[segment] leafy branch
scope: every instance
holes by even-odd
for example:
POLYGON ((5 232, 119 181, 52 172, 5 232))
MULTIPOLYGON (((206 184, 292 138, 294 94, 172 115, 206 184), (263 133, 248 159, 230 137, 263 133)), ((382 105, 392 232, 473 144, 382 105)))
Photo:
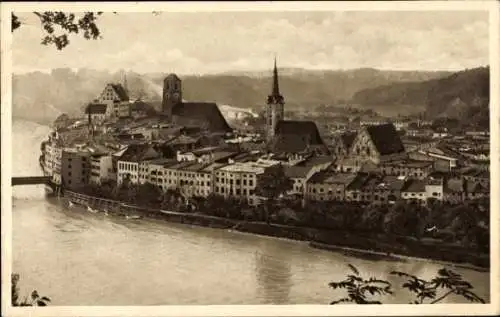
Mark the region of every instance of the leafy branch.
MULTIPOLYGON (((472 291, 473 287, 470 283, 462 279, 461 275, 450 270, 443 268, 438 271, 438 275, 429 281, 407 273, 398 271, 393 271, 389 274, 406 278, 406 282, 402 283, 402 287, 408 290, 417 297, 410 304, 434 304, 440 302, 452 294, 460 296, 471 302, 482 303, 486 302, 472 291), (440 290, 445 292, 438 296, 440 290)), ((358 270, 353 265, 349 264, 349 267, 354 274, 349 274, 345 280, 338 282, 332 282, 328 285, 334 289, 347 289, 347 296, 331 302, 331 304, 347 303, 349 302, 357 304, 381 304, 379 300, 374 300, 369 296, 393 294, 390 283, 386 281, 373 278, 365 279, 361 277, 358 270)))
POLYGON ((370 300, 368 296, 392 294, 391 285, 389 282, 374 278, 364 279, 361 277, 359 272, 353 265, 349 264, 349 267, 354 274, 349 274, 345 280, 338 282, 333 282, 329 283, 329 286, 334 289, 347 289, 347 297, 342 298, 331 302, 331 305, 335 304, 352 302, 358 304, 381 304, 381 302, 377 300, 370 300))
POLYGON ((461 296, 471 302, 485 303, 485 301, 473 292, 472 293, 473 286, 468 282, 462 279, 461 275, 445 268, 443 268, 438 271, 438 275, 429 281, 424 280, 412 275, 403 272, 395 271, 391 272, 390 274, 406 278, 407 280, 402 286, 402 287, 415 294, 417 299, 412 303, 417 304, 424 304, 426 299, 431 304, 437 303, 441 301, 452 294, 461 296), (444 294, 436 298, 437 294, 439 290, 446 290, 444 294))
MULTIPOLYGON (((99 18, 104 12, 84 12, 79 18, 74 14, 76 13, 56 11, 47 11, 43 12, 32 12, 39 18, 42 28, 46 35, 42 39, 41 44, 46 45, 55 45, 58 50, 62 50, 64 48, 70 43, 69 36, 72 34, 82 34, 85 39, 90 40, 90 39, 94 40, 101 39, 101 32, 97 23, 99 18), (55 32, 57 28, 59 32, 55 32)), ((11 33, 18 29, 24 24, 22 22, 13 12, 11 15, 11 33)), ((152 14, 157 17, 162 12, 153 11, 152 14)), ((117 15, 117 12, 111 12, 116 15, 117 15)))

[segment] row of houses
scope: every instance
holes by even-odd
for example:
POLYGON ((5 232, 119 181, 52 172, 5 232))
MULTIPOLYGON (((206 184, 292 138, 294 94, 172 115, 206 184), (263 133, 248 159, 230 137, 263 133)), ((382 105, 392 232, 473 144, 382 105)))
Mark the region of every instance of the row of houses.
POLYGON ((340 173, 330 170, 317 173, 307 181, 304 196, 307 200, 318 201, 337 201, 360 202, 378 204, 385 204, 401 200, 412 201, 425 205, 429 199, 456 204, 469 200, 489 197, 489 186, 479 182, 469 181, 462 178, 437 178, 429 177, 425 179, 418 179, 411 177, 403 177, 366 173, 340 173))

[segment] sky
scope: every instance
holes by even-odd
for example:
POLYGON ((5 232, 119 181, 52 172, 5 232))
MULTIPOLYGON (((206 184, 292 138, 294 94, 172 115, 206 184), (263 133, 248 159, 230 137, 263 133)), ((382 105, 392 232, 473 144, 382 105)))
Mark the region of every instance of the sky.
POLYGON ((69 46, 59 52, 54 46, 44 46, 40 44, 43 33, 36 16, 31 13, 18 13, 23 25, 13 33, 13 71, 18 73, 67 67, 72 68, 87 68, 114 71, 123 69, 140 73, 157 72, 174 72, 180 74, 203 74, 238 71, 266 70, 271 68, 276 54, 279 67, 294 67, 312 69, 348 69, 369 67, 381 69, 408 70, 460 70, 489 64, 488 13, 484 11, 457 11, 353 12, 318 11, 314 12, 163 12, 157 16, 150 13, 104 13, 97 21, 103 38, 96 41, 84 39, 78 36, 71 36, 69 46))

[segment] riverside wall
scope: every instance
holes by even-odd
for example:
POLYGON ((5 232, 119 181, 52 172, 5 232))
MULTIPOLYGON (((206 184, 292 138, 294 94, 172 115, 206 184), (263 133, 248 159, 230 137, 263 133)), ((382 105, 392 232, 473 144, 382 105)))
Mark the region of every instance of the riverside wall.
POLYGON ((388 260, 393 259, 397 260, 418 259, 432 260, 457 266, 461 266, 473 269, 490 269, 490 259, 489 254, 481 254, 462 247, 431 243, 427 243, 406 237, 397 237, 380 234, 365 234, 353 233, 345 231, 321 229, 299 226, 276 224, 268 224, 264 222, 251 222, 211 216, 195 213, 185 213, 140 207, 127 204, 117 201, 90 196, 66 190, 63 196, 74 203, 122 216, 130 216, 135 215, 143 217, 177 223, 230 230, 260 235, 308 242, 311 247, 343 253, 350 256, 356 256, 374 260, 381 259, 388 260))

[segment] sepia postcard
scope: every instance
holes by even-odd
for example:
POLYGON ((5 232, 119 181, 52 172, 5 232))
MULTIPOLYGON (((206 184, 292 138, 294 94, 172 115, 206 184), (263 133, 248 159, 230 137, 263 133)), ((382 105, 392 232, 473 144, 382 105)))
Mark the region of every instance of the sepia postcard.
POLYGON ((1 4, 1 122, 2 316, 205 316, 500 315, 499 290, 499 56, 500 4, 496 1, 449 1, 253 2, 10 2, 1 4))

